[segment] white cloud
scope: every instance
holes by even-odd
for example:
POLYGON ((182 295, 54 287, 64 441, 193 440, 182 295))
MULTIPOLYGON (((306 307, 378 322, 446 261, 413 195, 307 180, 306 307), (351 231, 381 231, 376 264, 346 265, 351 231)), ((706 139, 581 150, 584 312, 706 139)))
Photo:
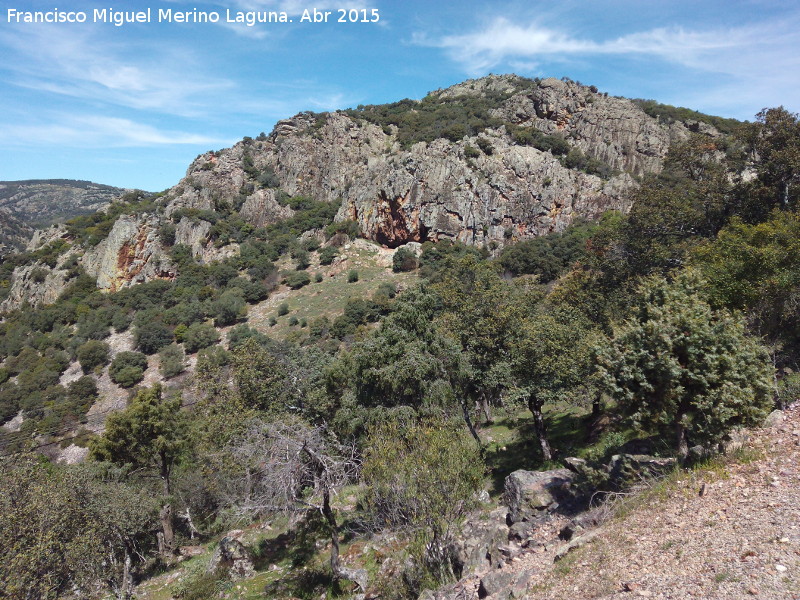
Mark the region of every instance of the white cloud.
POLYGON ((234 83, 228 79, 194 74, 198 71, 192 67, 200 60, 182 48, 164 43, 153 49, 118 44, 77 29, 39 27, 25 29, 7 30, 0 35, 0 41, 18 60, 5 62, 4 67, 12 73, 7 82, 21 87, 143 110, 151 110, 182 116, 203 116, 214 103, 214 98, 234 88, 234 83))
POLYGON ((48 124, 6 124, 0 128, 0 142, 5 146, 39 146, 46 140, 48 145, 56 146, 60 145, 79 148, 144 147, 171 145, 205 145, 209 146, 230 144, 232 140, 225 140, 173 130, 161 130, 149 125, 122 118, 84 115, 80 116, 66 115, 48 117, 48 124))
POLYGON ((753 107, 795 102, 800 94, 800 14, 796 12, 779 20, 725 28, 691 29, 675 26, 632 33, 609 39, 594 39, 584 36, 578 36, 538 23, 518 23, 499 17, 480 28, 466 33, 445 35, 435 39, 419 32, 413 39, 415 44, 443 49, 451 60, 461 64, 469 75, 477 76, 499 67, 507 67, 529 72, 539 71, 547 63, 591 60, 609 56, 625 57, 661 61, 687 69, 687 73, 707 73, 711 76, 705 85, 682 95, 681 102, 724 110, 728 114, 735 113, 741 118, 752 117, 753 107))

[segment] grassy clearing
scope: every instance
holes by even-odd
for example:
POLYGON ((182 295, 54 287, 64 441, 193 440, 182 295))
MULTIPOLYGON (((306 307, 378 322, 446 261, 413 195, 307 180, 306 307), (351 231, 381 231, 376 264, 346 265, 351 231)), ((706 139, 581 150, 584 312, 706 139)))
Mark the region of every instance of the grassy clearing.
MULTIPOLYGON (((362 241, 343 247, 341 257, 345 260, 338 260, 329 266, 320 266, 316 255, 308 271, 311 276, 311 283, 297 290, 282 286, 271 295, 269 299, 251 308, 248 317, 248 325, 272 337, 282 339, 307 335, 308 328, 299 326, 304 319, 307 324, 320 317, 326 316, 332 321, 342 313, 349 298, 370 298, 381 283, 388 282, 393 283, 401 290, 415 285, 418 279, 416 273, 394 273, 391 269, 391 253, 379 246, 362 241), (289 307, 289 312, 282 316, 278 316, 278 307, 285 302, 289 307), (358 282, 348 282, 349 273, 354 270, 358 272, 358 282), (316 282, 314 276, 318 273, 322 275, 322 282, 316 282), (289 325, 293 316, 299 322, 295 325, 289 325), (278 322, 273 326, 268 322, 272 317, 278 322)), ((285 271, 293 269, 293 262, 286 258, 278 263, 279 270, 285 271)))

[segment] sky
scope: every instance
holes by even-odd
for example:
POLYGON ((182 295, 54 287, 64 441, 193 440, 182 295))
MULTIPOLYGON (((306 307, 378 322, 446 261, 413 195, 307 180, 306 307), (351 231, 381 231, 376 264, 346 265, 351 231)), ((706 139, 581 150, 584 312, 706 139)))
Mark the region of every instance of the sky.
POLYGON ((564 0, 554 1, 392 0, 248 0, 123 2, 82 0, 2 1, 0 16, 0 180, 59 178, 84 179, 117 186, 157 191, 176 185, 197 154, 230 146, 243 137, 271 131, 277 121, 305 110, 322 111, 424 97, 427 92, 491 73, 515 73, 530 77, 568 77, 614 95, 651 99, 712 114, 751 120, 761 108, 782 105, 794 112, 800 111, 800 5, 794 0, 564 0), (150 22, 115 24, 112 18, 95 20, 95 9, 118 13, 150 10, 150 22), (285 12, 288 22, 247 24, 227 21, 242 13, 285 12), (25 23, 25 14, 38 11, 50 18, 86 18, 85 22, 25 23), (201 15, 218 16, 218 22, 191 22, 201 15), (173 22, 159 21, 159 11, 172 11, 173 22), (188 15, 189 22, 175 22, 175 13, 188 15), (342 15, 367 22, 337 22, 342 15))

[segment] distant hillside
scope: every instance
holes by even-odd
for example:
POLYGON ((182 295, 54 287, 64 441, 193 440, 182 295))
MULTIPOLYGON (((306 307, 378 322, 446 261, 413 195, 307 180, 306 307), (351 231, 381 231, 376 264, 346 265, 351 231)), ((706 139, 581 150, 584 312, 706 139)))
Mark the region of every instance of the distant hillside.
POLYGON ((0 181, 0 254, 5 254, 10 250, 23 248, 34 229, 47 227, 74 217, 93 213, 106 207, 112 200, 126 191, 120 188, 80 180, 52 179, 42 180, 0 181))

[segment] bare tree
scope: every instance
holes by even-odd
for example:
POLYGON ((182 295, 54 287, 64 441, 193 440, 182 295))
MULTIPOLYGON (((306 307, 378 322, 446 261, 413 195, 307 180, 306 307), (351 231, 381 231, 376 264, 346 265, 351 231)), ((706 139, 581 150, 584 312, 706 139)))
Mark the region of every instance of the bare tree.
POLYGON ((280 422, 267 422, 260 419, 252 420, 241 439, 235 444, 232 452, 239 463, 245 467, 239 487, 242 492, 238 508, 243 514, 250 514, 319 510, 327 523, 331 538, 331 568, 336 577, 353 581, 364 590, 367 584, 366 570, 346 568, 339 560, 339 528, 331 500, 342 487, 356 480, 360 465, 354 444, 341 444, 326 428, 311 426, 297 419, 285 419, 280 422))

